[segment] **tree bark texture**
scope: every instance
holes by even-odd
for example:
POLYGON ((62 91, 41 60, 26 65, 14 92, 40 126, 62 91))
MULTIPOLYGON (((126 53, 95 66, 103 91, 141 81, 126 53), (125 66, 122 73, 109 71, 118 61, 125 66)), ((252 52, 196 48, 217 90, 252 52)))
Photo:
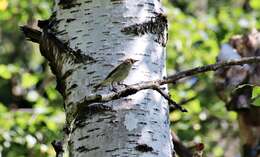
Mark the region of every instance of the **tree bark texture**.
MULTIPOLYGON (((84 102, 84 98, 97 93, 93 90, 93 86, 99 83, 118 65, 127 58, 131 58, 139 60, 134 65, 130 73, 123 83, 128 85, 144 81, 160 79, 166 76, 165 63, 166 59, 165 46, 167 38, 167 21, 161 6, 159 0, 76 0, 64 1, 56 0, 51 18, 48 23, 48 29, 43 29, 47 34, 51 34, 56 42, 45 42, 49 40, 40 41, 40 45, 43 54, 49 61, 52 69, 57 78, 57 88, 63 96, 67 121, 68 144, 69 148, 70 156, 87 157, 170 157, 173 150, 171 139, 168 115, 169 110, 167 102, 160 94, 153 90, 142 90, 134 95, 104 103, 92 103, 84 102), (82 100, 86 105, 82 108, 82 100), (79 103, 81 103, 81 108, 77 108, 79 103)), ((96 92, 101 94, 113 92, 108 87, 104 87, 96 92)), ((125 86, 117 86, 118 90, 125 86)), ((167 93, 166 85, 164 91, 167 93)))

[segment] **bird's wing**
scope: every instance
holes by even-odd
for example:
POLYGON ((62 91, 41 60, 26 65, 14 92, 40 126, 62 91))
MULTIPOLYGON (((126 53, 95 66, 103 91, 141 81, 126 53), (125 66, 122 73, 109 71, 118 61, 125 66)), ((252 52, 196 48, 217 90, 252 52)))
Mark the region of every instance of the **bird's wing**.
POLYGON ((124 63, 122 63, 119 65, 110 72, 105 79, 106 81, 108 79, 117 72, 118 72, 118 70, 122 68, 122 64, 124 63))

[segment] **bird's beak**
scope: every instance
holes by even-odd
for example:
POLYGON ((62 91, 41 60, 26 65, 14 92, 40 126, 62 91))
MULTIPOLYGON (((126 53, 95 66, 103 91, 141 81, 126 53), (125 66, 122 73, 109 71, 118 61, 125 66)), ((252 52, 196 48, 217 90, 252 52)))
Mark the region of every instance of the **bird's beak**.
POLYGON ((136 61, 140 61, 138 60, 133 59, 133 63, 138 62, 136 61))

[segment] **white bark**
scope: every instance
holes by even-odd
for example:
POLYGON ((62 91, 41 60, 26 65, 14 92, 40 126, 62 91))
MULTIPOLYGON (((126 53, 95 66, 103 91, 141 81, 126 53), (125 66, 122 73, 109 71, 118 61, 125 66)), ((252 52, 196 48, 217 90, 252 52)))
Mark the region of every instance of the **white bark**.
MULTIPOLYGON (((52 29, 57 38, 68 44, 69 47, 80 53, 81 57, 90 56, 96 60, 95 62, 74 62, 70 59, 60 61, 62 65, 60 71, 64 80, 64 98, 68 123, 73 123, 69 140, 70 156, 85 157, 130 157, 134 156, 143 157, 170 157, 173 149, 171 141, 168 114, 168 105, 166 100, 154 90, 143 90, 132 96, 109 102, 103 105, 111 106, 113 110, 91 111, 81 109, 77 115, 73 114, 78 103, 87 96, 93 94, 93 86, 99 83, 107 76, 110 71, 124 60, 128 58, 138 59, 139 61, 135 63, 128 77, 124 80, 124 84, 131 84, 151 80, 161 79, 166 76, 165 62, 166 58, 165 47, 158 40, 158 34, 149 32, 137 35, 123 33, 122 30, 126 27, 151 21, 159 14, 163 12, 160 2, 156 0, 74 0, 71 7, 64 7, 56 1, 53 12, 53 18, 56 22, 52 29)), ((111 92, 107 86, 97 92, 104 93, 111 92)), ((164 32, 164 36, 166 33, 166 27, 164 32)))

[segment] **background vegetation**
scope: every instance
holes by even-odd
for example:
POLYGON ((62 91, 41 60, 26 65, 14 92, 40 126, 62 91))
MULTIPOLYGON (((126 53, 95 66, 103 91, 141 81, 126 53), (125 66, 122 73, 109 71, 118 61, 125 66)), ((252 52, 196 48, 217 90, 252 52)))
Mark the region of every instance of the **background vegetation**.
MULTIPOLYGON (((49 69, 48 64, 39 53, 38 46, 28 42, 24 38, 19 29, 20 25, 28 24, 33 24, 36 19, 46 19, 50 16, 51 10, 51 0, 0 0, 0 156, 9 157, 32 157, 37 156, 42 157, 55 155, 50 143, 55 138, 60 137, 62 126, 64 122, 63 103, 61 97, 55 89, 56 84, 54 78, 49 69)), ((169 23, 169 39, 167 47, 167 57, 168 72, 173 73, 178 71, 196 66, 214 63, 219 49, 219 45, 227 40, 232 35, 245 32, 254 27, 260 28, 260 0, 198 0, 194 1, 184 0, 164 0, 163 3, 167 11, 169 23)), ((214 90, 212 73, 208 73, 180 81, 177 86, 171 87, 170 91, 173 99, 179 102, 192 98, 192 100, 185 103, 185 107, 190 111, 187 113, 182 113, 175 111, 170 114, 170 118, 172 122, 172 128, 178 135, 185 144, 190 145, 195 142, 203 142, 206 146, 206 155, 217 157, 226 156, 231 157, 239 154, 239 146, 238 127, 236 123, 236 114, 233 112, 227 112, 224 104, 217 98, 214 90)))

